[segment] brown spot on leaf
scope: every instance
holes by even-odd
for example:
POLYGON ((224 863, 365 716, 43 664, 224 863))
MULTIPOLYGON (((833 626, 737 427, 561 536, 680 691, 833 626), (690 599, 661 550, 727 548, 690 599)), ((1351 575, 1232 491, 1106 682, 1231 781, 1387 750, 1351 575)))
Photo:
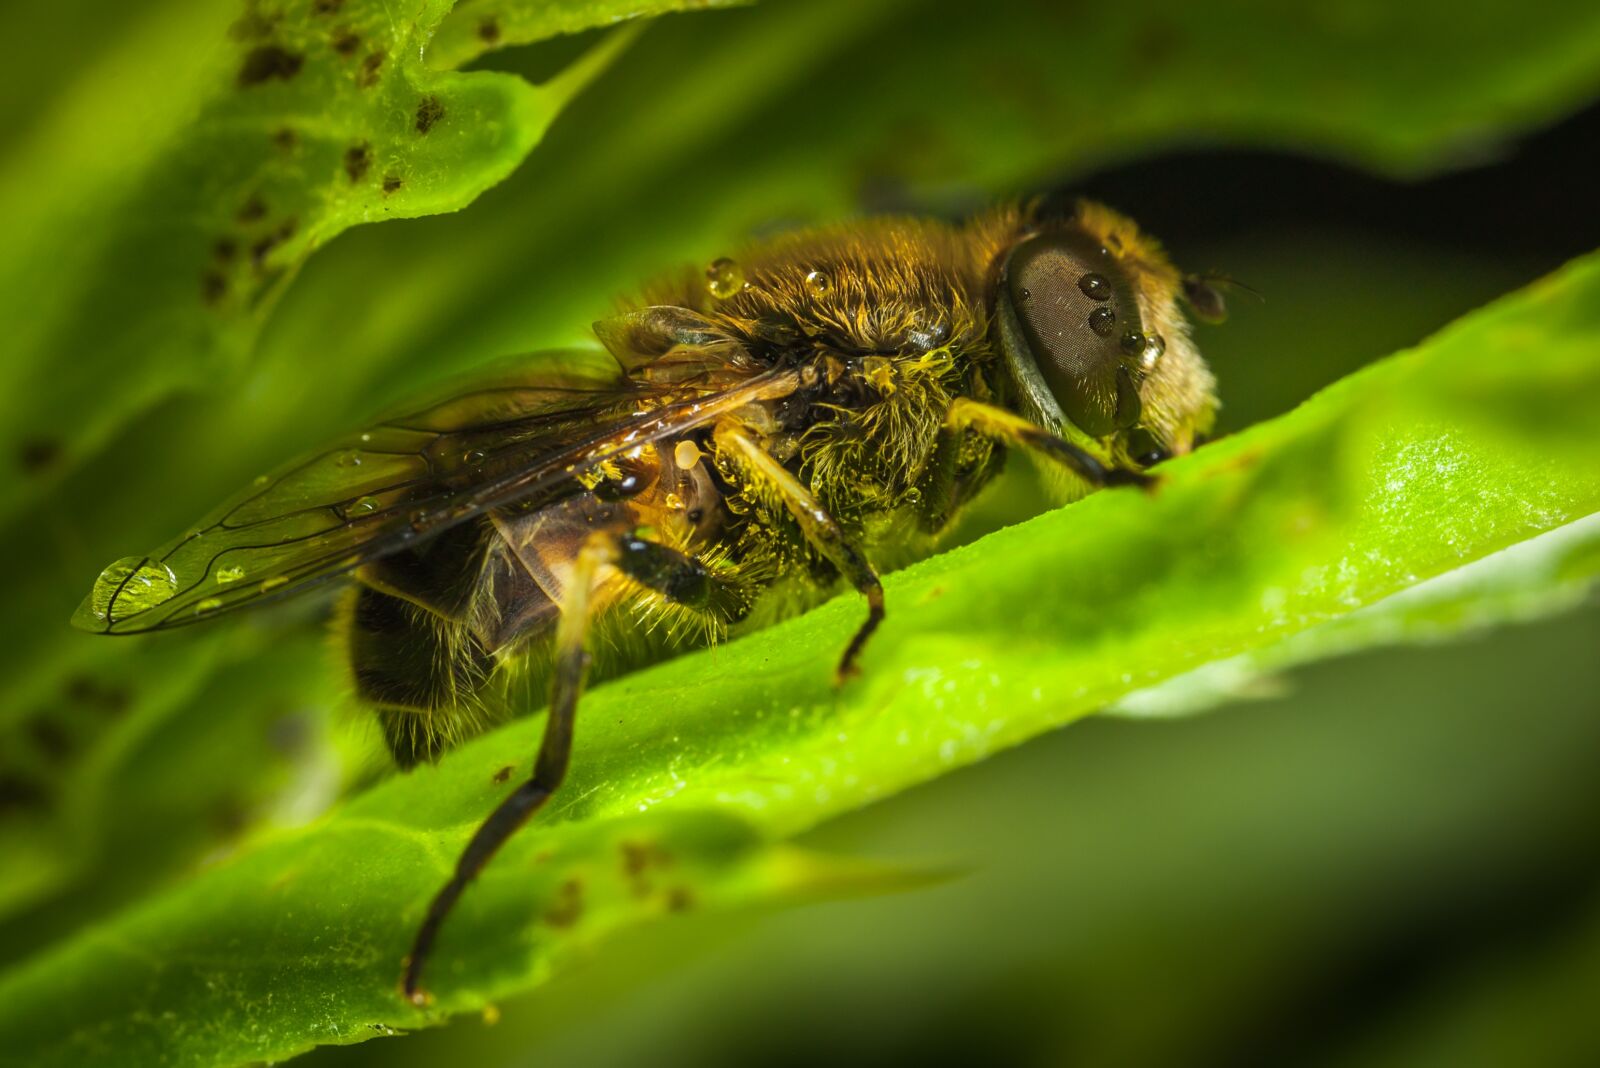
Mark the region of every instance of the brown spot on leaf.
POLYGON ((515 769, 514 766, 508 765, 497 770, 492 777, 492 782, 498 784, 504 783, 508 781, 515 769))
POLYGON ((622 856, 624 873, 630 877, 639 877, 652 868, 665 868, 672 865, 672 856, 654 843, 625 841, 618 844, 622 856))
POLYGON ((393 174, 389 174, 384 177, 382 184, 382 192, 386 195, 392 194, 400 189, 403 184, 403 179, 397 175, 393 174))
POLYGON ((21 809, 35 809, 45 807, 49 800, 49 796, 42 786, 36 782, 12 774, 0 775, 0 813, 21 809))
POLYGON ((237 244, 233 239, 224 237, 215 241, 212 247, 212 257, 220 263, 227 263, 232 261, 237 253, 237 244))
POLYGON ((344 157, 344 170, 350 182, 355 183, 361 181, 369 171, 372 160, 371 147, 366 141, 352 144, 346 151, 344 157))
POLYGON ((19 446, 17 456, 19 465, 24 472, 31 474, 40 474, 55 466, 60 460, 64 449, 57 439, 38 437, 24 440, 19 446))
POLYGON ((377 84, 386 55, 381 51, 373 51, 363 59, 357 79, 359 87, 369 88, 377 84))
POLYGON ((312 11, 313 15, 324 16, 334 14, 342 8, 344 0, 313 0, 312 11))
POLYGON ((96 708, 109 714, 119 714, 126 711, 132 704, 132 694, 122 686, 102 685, 89 675, 75 675, 67 680, 63 692, 67 700, 80 705, 96 708))
POLYGON ((478 37, 485 43, 492 45, 498 42, 501 36, 501 29, 498 20, 491 15, 480 20, 477 30, 478 37))
POLYGON ((222 273, 214 269, 209 269, 201 274, 201 296, 206 305, 214 305, 220 302, 226 294, 228 286, 226 278, 222 273))
POLYGON ((293 152, 298 145, 299 139, 298 133, 292 127, 284 126, 275 131, 272 138, 274 146, 280 151, 287 153, 293 152))
POLYGON ((41 714, 33 717, 27 724, 28 733, 41 753, 48 759, 55 762, 60 762, 70 755, 72 748, 72 739, 59 722, 41 714))
POLYGON ((415 118, 415 128, 419 134, 425 135, 445 116, 445 108, 437 96, 430 95, 423 98, 419 103, 415 118))
POLYGON ((333 38, 331 43, 335 52, 341 56, 347 58, 353 55, 358 51, 361 44, 361 37, 349 28, 345 27, 338 31, 333 38))
POLYGON ((581 918, 584 907, 582 883, 576 879, 568 879, 561 885, 552 901, 543 914, 543 921, 552 927, 563 928, 571 927, 581 918))
POLYGON ((251 260, 258 272, 263 270, 267 259, 273 251, 293 234, 297 226, 296 220, 292 218, 283 221, 276 229, 254 242, 251 247, 251 260))
POLYGON ((696 903, 694 893, 688 886, 676 886, 669 889, 666 896, 666 904, 669 911, 676 913, 684 912, 692 908, 696 903))
POLYGON ((258 194, 251 194, 241 206, 237 213, 237 220, 242 223, 247 223, 257 221, 265 217, 268 209, 264 199, 258 194))
POLYGON ((238 75, 238 85, 242 88, 250 87, 274 79, 288 81, 298 74, 302 66, 304 57, 275 44, 257 46, 247 54, 238 75))

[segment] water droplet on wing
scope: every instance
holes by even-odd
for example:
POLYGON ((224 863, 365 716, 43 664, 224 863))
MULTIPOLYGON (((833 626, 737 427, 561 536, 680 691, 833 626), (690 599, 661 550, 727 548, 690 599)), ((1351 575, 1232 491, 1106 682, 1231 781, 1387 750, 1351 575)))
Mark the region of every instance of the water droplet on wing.
POLYGON ((170 599, 177 591, 178 583, 175 575, 165 564, 147 557, 122 558, 104 569, 96 581, 86 606, 94 621, 105 621, 112 618, 113 606, 115 619, 121 619, 154 607, 170 599))

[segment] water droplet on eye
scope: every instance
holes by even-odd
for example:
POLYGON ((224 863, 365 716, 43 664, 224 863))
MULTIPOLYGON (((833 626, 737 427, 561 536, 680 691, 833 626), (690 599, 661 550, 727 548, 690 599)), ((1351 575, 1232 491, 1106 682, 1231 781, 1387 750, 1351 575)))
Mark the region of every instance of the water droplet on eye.
POLYGON ((227 584, 239 581, 245 576, 245 569, 241 566, 227 566, 218 569, 215 574, 215 579, 218 584, 227 584))
POLYGON ((178 582, 174 574, 164 563, 145 557, 126 557, 105 568, 97 579, 91 593, 88 608, 94 619, 104 621, 111 617, 112 602, 114 598, 116 618, 120 619, 154 607, 170 599, 177 591, 178 582))
POLYGON ((376 511, 379 505, 378 499, 371 496, 363 496, 350 503, 345 509, 346 516, 360 516, 370 514, 376 511))
POLYGON ((1111 336, 1115 329, 1116 315, 1110 308, 1100 307, 1091 312, 1088 317, 1088 325, 1093 332, 1103 338, 1111 336))
POLYGON ((1129 331, 1121 337, 1120 346, 1124 354, 1132 356, 1141 354, 1145 351, 1147 342, 1145 337, 1142 333, 1129 331))
POLYGON ((1105 301, 1110 299, 1113 294, 1111 284, 1104 276, 1097 273, 1089 273, 1082 276, 1078 281, 1078 286, 1085 296, 1097 301, 1105 301))
POLYGON ((1165 350, 1164 338, 1159 335, 1147 335, 1145 348, 1140 356, 1140 363, 1141 369, 1147 372, 1153 369, 1165 350))
POLYGON ((194 610, 196 615, 203 615, 215 611, 223 606, 223 602, 220 598, 212 597, 203 600, 197 603, 194 610))
POLYGON ((1024 287, 1019 290, 1019 298, 1023 301, 1028 301, 1031 297, 1031 290, 1025 287, 1024 287))
POLYGON ((820 270, 812 270, 805 277, 806 286, 814 295, 819 296, 825 295, 833 289, 833 280, 829 274, 820 270))
POLYGON ((336 465, 344 468, 348 468, 360 466, 361 462, 361 456, 356 450, 344 450, 337 454, 335 458, 336 465))
POLYGON ((264 594, 287 584, 289 580, 286 576, 279 575, 263 580, 259 585, 259 591, 264 594))
POLYGON ((737 262, 730 258, 722 257, 711 262, 706 269, 707 288, 711 295, 720 300, 725 300, 737 294, 744 288, 745 282, 742 270, 737 262))
POLYGON ((487 455, 485 451, 481 449, 473 449, 464 453, 462 457, 462 462, 469 466, 476 466, 484 462, 487 455))

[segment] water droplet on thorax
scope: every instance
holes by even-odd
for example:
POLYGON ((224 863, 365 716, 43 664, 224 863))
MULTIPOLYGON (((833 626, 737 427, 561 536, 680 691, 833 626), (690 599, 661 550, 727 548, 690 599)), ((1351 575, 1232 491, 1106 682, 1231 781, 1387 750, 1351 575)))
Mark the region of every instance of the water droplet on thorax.
POLYGON ((833 281, 830 275, 826 272, 814 269, 805 276, 805 282, 808 289, 816 296, 824 296, 833 289, 833 281))
POLYGON ((171 569, 161 562, 145 557, 128 557, 117 561, 106 568, 97 579, 91 593, 88 608, 94 619, 103 621, 112 617, 112 603, 115 599, 115 618, 123 618, 158 605, 170 599, 177 591, 177 579, 171 569))
POLYGON ((725 300, 739 293, 745 286, 744 274, 738 263, 731 258, 721 257, 711 262, 706 269, 707 288, 711 295, 720 300, 725 300))

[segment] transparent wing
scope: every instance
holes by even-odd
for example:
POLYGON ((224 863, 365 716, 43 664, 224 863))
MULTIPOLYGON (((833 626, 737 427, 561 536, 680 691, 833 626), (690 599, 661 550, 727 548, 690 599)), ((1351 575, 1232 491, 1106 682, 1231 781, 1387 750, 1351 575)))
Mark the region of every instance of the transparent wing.
POLYGON ((330 579, 494 508, 569 495, 580 489, 575 476, 642 443, 682 433, 757 399, 784 395, 798 384, 795 371, 755 371, 722 360, 705 362, 700 373, 663 384, 625 373, 609 357, 599 366, 588 352, 583 364, 552 367, 548 356, 522 361, 518 370, 495 374, 430 406, 388 419, 261 479, 185 536, 144 557, 129 557, 107 567, 72 619, 75 626, 99 633, 136 633, 188 624, 330 579))

